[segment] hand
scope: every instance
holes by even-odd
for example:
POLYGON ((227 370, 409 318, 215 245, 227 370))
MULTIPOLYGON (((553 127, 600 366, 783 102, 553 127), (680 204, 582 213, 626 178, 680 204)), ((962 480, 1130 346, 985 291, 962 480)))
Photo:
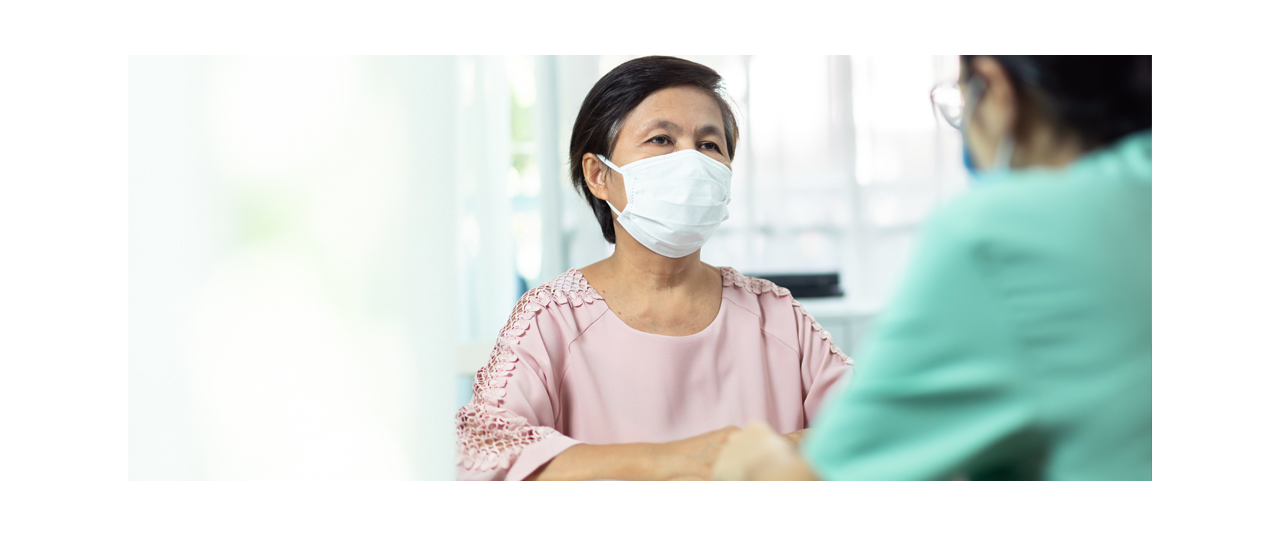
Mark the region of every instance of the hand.
POLYGON ((693 437, 657 445, 657 475, 660 479, 671 480, 710 480, 712 467, 719 456, 723 447, 731 435, 739 431, 737 426, 729 426, 693 437))
MULTIPOLYGON (((799 433, 801 437, 804 431, 798 431, 786 437, 777 434, 765 423, 755 422, 740 431, 729 436, 728 443, 720 451, 720 455, 713 467, 712 478, 718 480, 748 480, 766 478, 780 475, 781 471, 803 467, 796 444, 798 439, 788 438, 799 433)), ((803 473, 796 478, 803 477, 803 473)))
POLYGON ((794 444, 798 447, 807 432, 807 429, 803 429, 782 435, 794 444))

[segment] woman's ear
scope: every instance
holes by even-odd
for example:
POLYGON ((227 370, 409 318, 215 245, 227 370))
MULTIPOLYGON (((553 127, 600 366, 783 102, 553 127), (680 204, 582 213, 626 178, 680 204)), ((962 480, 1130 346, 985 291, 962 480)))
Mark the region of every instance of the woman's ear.
POLYGON ((971 76, 980 77, 985 83, 985 89, 973 112, 970 128, 979 130, 984 137, 991 140, 998 140, 1005 135, 1014 136, 1017 120, 1017 96, 1012 82, 1004 68, 993 58, 984 55, 973 58, 971 76))
POLYGON ((606 181, 608 168, 603 163, 595 154, 587 153, 583 157, 582 166, 586 184, 591 193, 598 198, 604 201, 609 201, 608 192, 606 181))

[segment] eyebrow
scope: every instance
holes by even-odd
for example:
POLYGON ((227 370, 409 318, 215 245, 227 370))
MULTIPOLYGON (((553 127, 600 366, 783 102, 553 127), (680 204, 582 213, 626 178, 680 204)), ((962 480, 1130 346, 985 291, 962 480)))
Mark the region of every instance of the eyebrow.
MULTIPOLYGON (((671 131, 676 134, 680 134, 683 130, 680 126, 668 120, 658 119, 642 125, 638 132, 648 132, 657 129, 663 129, 671 131)), ((696 131, 696 136, 711 135, 717 135, 724 139, 723 130, 718 126, 709 124, 701 127, 696 131)))

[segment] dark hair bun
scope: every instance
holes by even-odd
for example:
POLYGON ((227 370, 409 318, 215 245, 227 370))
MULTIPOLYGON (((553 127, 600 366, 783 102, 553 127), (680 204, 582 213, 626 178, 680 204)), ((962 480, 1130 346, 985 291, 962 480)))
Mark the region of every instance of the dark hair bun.
MULTIPOLYGON (((1075 132, 1091 143, 1107 144, 1129 134, 1151 128, 1151 56, 991 56, 1000 63, 1020 87, 1032 95, 1050 119, 1075 132)), ((972 56, 965 56, 965 62, 971 61, 972 56)))

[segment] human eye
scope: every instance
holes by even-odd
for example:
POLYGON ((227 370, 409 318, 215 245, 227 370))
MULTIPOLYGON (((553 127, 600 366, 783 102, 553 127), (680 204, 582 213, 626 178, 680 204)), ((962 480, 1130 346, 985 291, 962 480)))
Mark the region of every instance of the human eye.
POLYGON ((654 143, 658 145, 668 145, 671 143, 671 139, 666 135, 659 135, 649 139, 649 143, 654 143))
POLYGON ((718 152, 717 153, 721 152, 719 145, 714 142, 709 141, 705 141, 700 144, 701 149, 718 152))

